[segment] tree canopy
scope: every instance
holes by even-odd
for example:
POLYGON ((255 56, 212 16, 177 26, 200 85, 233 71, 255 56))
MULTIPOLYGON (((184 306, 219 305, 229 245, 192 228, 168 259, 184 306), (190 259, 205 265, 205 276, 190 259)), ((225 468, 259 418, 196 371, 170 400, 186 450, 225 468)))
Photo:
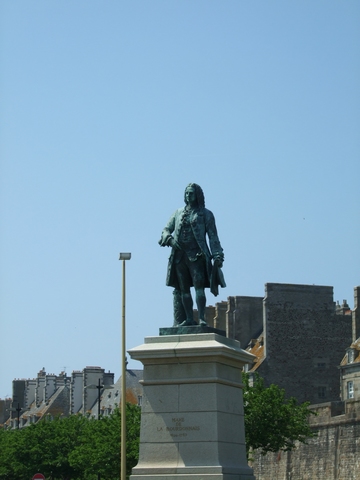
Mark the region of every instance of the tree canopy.
MULTIPOLYGON (((31 478, 35 473, 42 472, 48 480, 97 480, 99 473, 102 480, 117 480, 120 475, 120 427, 121 415, 117 408, 110 416, 101 418, 97 420, 79 415, 75 415, 67 417, 45 418, 38 422, 20 430, 0 430, 0 480, 6 480, 10 479, 25 480, 31 478)), ((127 473, 130 474, 131 470, 137 463, 140 426, 140 408, 136 405, 127 404, 127 473)))
POLYGON ((295 398, 285 398, 285 390, 273 384, 268 387, 264 387, 264 380, 256 374, 253 386, 250 386, 249 375, 245 373, 243 374, 244 390, 244 407, 245 431, 247 450, 251 449, 254 450, 259 449, 262 454, 269 452, 288 451, 294 449, 297 441, 305 444, 307 439, 315 435, 310 428, 308 420, 310 415, 315 414, 309 408, 309 402, 299 404, 295 398))
MULTIPOLYGON (((99 475, 102 480, 118 480, 120 475, 120 430, 121 415, 117 408, 109 417, 102 417, 98 420, 78 415, 67 417, 47 418, 20 430, 0 430, 0 480, 29 480, 37 472, 43 473, 47 480, 97 480, 99 475)), ((254 385, 250 386, 249 375, 243 374, 245 430, 247 450, 258 450, 262 453, 292 450, 295 446, 297 441, 306 443, 306 439, 314 435, 309 426, 308 419, 311 414, 308 403, 298 404, 295 398, 286 399, 284 390, 275 385, 266 388, 262 379, 256 375, 254 385)), ((140 407, 127 403, 127 476, 138 461, 140 429, 140 407)))

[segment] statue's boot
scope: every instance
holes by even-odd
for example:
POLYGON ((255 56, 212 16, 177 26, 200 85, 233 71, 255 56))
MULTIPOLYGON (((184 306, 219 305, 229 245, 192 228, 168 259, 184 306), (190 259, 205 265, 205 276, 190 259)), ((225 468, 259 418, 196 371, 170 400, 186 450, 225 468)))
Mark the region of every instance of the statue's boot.
POLYGON ((179 326, 193 326, 195 324, 193 320, 192 319, 188 320, 190 319, 186 319, 186 320, 179 324, 179 326))

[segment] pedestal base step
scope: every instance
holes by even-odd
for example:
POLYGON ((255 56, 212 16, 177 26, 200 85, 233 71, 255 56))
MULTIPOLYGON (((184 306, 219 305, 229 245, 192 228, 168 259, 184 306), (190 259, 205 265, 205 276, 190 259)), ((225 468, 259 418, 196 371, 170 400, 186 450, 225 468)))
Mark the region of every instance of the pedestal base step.
POLYGON ((187 326, 165 327, 159 329, 159 336, 174 335, 193 334, 214 333, 226 337, 226 331, 218 329, 205 325, 196 325, 192 326, 187 326))
POLYGON ((129 480, 198 480, 255 480, 252 469, 250 467, 236 468, 232 469, 232 468, 197 466, 199 467, 167 468, 151 468, 147 469, 135 467, 129 480))

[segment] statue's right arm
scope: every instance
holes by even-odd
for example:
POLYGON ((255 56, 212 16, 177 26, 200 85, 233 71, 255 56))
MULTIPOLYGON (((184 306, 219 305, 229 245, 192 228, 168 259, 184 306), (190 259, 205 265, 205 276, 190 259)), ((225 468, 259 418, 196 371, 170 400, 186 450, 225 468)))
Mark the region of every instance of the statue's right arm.
POLYGON ((163 230, 159 242, 160 246, 173 246, 174 239, 173 239, 172 235, 171 235, 175 228, 175 223, 176 211, 170 218, 167 224, 163 230))

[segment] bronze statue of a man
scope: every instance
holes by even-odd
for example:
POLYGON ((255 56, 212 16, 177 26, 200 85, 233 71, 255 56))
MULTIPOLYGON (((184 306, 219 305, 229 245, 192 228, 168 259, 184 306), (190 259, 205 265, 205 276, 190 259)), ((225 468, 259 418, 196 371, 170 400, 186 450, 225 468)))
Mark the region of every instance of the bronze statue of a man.
POLYGON ((205 316, 205 309, 206 303, 205 288, 210 287, 215 296, 218 292, 218 285, 226 286, 222 275, 221 268, 224 258, 223 251, 217 233, 214 216, 211 211, 205 208, 205 201, 203 192, 200 186, 191 182, 186 188, 184 197, 185 207, 179 208, 171 217, 163 231, 159 242, 160 246, 168 246, 172 248, 168 266, 166 285, 174 287, 174 326, 187 326, 196 325, 193 318, 193 302, 190 289, 193 285, 195 290, 196 300, 200 325, 206 325, 205 316), (208 237, 209 246, 205 237, 208 237))

